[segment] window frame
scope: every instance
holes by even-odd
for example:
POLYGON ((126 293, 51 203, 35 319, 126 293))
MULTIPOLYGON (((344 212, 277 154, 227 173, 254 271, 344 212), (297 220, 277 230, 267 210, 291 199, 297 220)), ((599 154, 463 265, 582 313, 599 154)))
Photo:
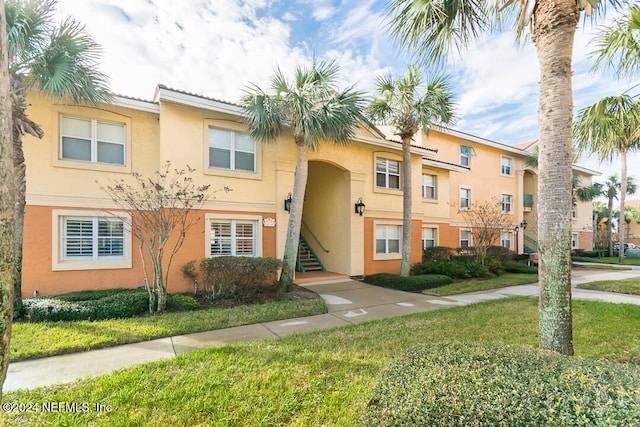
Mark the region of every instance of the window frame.
POLYGON ((505 156, 501 156, 500 173, 504 176, 513 176, 513 158, 511 157, 505 156), (508 168, 508 172, 505 172, 505 167, 504 160, 508 160, 508 164, 506 167, 508 168))
POLYGON ((229 172, 233 172, 255 174, 258 172, 258 142, 245 133, 234 129, 227 129, 212 125, 207 125, 207 149, 206 164, 209 169, 219 170, 229 172), (218 166, 214 166, 211 164, 212 158, 211 153, 211 149, 228 150, 225 148, 213 147, 209 132, 212 130, 223 132, 228 132, 231 136, 230 140, 229 157, 229 168, 218 166), (241 169, 236 169, 236 152, 243 153, 249 153, 253 154, 253 170, 241 169), (237 149, 236 146, 237 135, 241 135, 250 138, 253 143, 253 152, 237 149))
POLYGON ((500 245, 505 248, 512 250, 513 250, 514 238, 513 240, 514 234, 512 231, 502 231, 500 237, 500 245), (508 241, 508 247, 507 245, 506 247, 504 243, 508 241), (507 236, 507 239, 505 239, 505 236, 507 236))
POLYGON ((373 260, 388 260, 401 259, 402 245, 402 223, 394 221, 374 221, 373 228, 373 260), (378 238, 378 227, 394 227, 397 229, 398 237, 398 252, 388 252, 389 248, 389 240, 397 240, 395 239, 390 239, 388 235, 385 234, 385 253, 377 252, 377 246, 378 238))
POLYGON ((378 189, 396 191, 402 189, 402 169, 403 165, 401 160, 392 159, 387 157, 376 156, 374 164, 375 166, 375 187, 378 189), (398 172, 397 174, 389 172, 389 162, 394 162, 398 164, 398 172), (390 181, 389 176, 397 176, 398 182, 398 187, 390 187, 389 185, 390 181), (384 174, 385 180, 385 185, 383 186, 378 185, 378 174, 384 174), (378 161, 385 161, 385 171, 378 171, 378 161))
POLYGON ((578 249, 579 245, 579 233, 576 232, 572 232, 571 237, 571 249, 578 249))
POLYGON ((460 248, 467 248, 472 247, 472 237, 473 239, 472 233, 470 229, 460 229, 459 232, 459 239, 458 243, 460 248), (468 233, 468 237, 467 239, 463 239, 463 233, 468 233), (468 242, 467 243, 467 246, 463 246, 462 242, 464 241, 468 242))
POLYGON ((501 193, 501 212, 504 214, 513 214, 514 201, 514 197, 512 194, 506 193, 501 193), (505 205, 508 205, 508 210, 505 210, 505 205), (505 202, 505 201, 505 197, 507 197, 509 201, 505 202))
POLYGON ((578 205, 574 203, 572 206, 572 210, 571 217, 572 220, 578 220, 578 205))
POLYGON ((471 158, 473 155, 474 151, 473 147, 468 145, 462 144, 460 144, 459 148, 460 160, 460 164, 461 166, 470 167, 471 165, 471 158), (463 159, 467 159, 464 162, 463 159))
POLYGON ((205 214, 205 218, 204 225, 205 229, 204 250, 205 258, 209 258, 221 256, 234 256, 261 257, 263 250, 263 243, 262 216, 258 215, 224 214, 205 214), (229 222, 232 224, 231 233, 231 254, 219 254, 211 255, 212 233, 212 224, 216 222, 229 222), (253 255, 235 255, 236 244, 235 227, 238 223, 252 223, 254 232, 253 241, 254 251, 253 255))
POLYGON ((438 198, 437 183, 437 175, 431 174, 427 174, 423 173, 422 176, 422 198, 426 200, 437 200, 438 198), (433 180, 433 184, 434 185, 430 186, 425 185, 425 178, 426 178, 430 176, 433 180), (432 189, 433 196, 428 197, 427 194, 426 189, 432 189))
POLYGON ((439 231, 438 227, 429 225, 423 225, 422 230, 422 234, 421 238, 422 248, 423 251, 427 249, 427 247, 433 247, 438 246, 438 239, 439 231), (425 231, 427 230, 432 230, 432 238, 428 239, 425 239, 425 231), (433 242, 433 246, 425 246, 425 242, 432 240, 433 242))
POLYGON ((129 123, 126 121, 119 121, 110 119, 77 115, 71 114, 61 111, 58 115, 58 132, 57 161, 62 162, 78 162, 87 165, 93 165, 105 167, 126 168, 129 166, 129 143, 130 139, 129 130, 129 123), (63 123, 65 119, 70 119, 86 121, 90 122, 91 132, 89 141, 90 147, 90 160, 70 158, 63 156, 63 141, 64 137, 87 140, 85 137, 80 138, 76 136, 68 135, 63 133, 63 123), (122 153, 123 163, 102 162, 98 160, 98 145, 101 142, 122 146, 122 153), (121 126, 124 141, 122 143, 115 141, 100 141, 98 138, 98 124, 114 125, 121 126))
POLYGON ((460 210, 471 210, 472 206, 472 189, 469 187, 459 187, 459 198, 458 203, 459 201, 460 210), (462 200, 463 200, 462 194, 463 190, 467 192, 467 196, 466 198, 467 202, 467 206, 463 206, 462 200))
POLYGON ((130 269, 132 265, 132 237, 130 225, 131 217, 129 213, 123 212, 110 213, 103 211, 93 211, 69 209, 53 209, 52 214, 52 271, 91 270, 114 269, 130 269), (65 221, 71 218, 92 220, 92 241, 93 253, 91 258, 66 256, 64 246, 66 238, 64 234, 66 229, 65 221), (123 251, 122 255, 100 257, 96 250, 99 239, 99 231, 97 227, 100 220, 116 220, 119 218, 123 225, 123 251))
MULTIPOLYGON (((83 111, 79 114, 79 107, 61 106, 52 112, 51 118, 54 125, 51 134, 55 134, 57 139, 55 144, 51 144, 51 162, 54 167, 60 167, 72 169, 80 169, 103 172, 126 173, 131 173, 131 154, 132 150, 131 121, 129 117, 113 113, 100 110, 91 110, 83 111), (62 123, 63 117, 68 117, 74 119, 86 120, 124 126, 124 149, 123 156, 124 164, 114 163, 105 163, 101 162, 66 158, 62 157, 62 123)), ((91 145, 95 144, 92 140, 91 145)), ((97 140, 96 143, 95 141, 97 151, 97 140)))

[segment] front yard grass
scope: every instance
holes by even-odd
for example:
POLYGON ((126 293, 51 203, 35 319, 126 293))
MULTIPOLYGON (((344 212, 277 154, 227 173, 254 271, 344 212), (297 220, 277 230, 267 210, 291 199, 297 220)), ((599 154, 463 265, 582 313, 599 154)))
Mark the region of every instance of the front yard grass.
POLYGON ((445 296, 478 291, 488 290, 510 286, 526 284, 537 283, 538 279, 538 274, 521 274, 508 273, 491 279, 467 280, 435 288, 424 290, 423 294, 438 296, 445 296))
POLYGON ((283 301, 276 301, 260 304, 252 304, 229 308, 215 308, 183 312, 174 312, 142 317, 96 321, 70 321, 23 323, 16 323, 12 326, 11 349, 10 361, 15 361, 49 356, 143 341, 170 336, 220 329, 236 326, 327 313, 327 308, 322 298, 283 301))
MULTIPOLYGON (((615 264, 619 264, 619 257, 604 257, 600 258, 590 257, 572 257, 573 261, 586 262, 596 263, 615 264)), ((636 265, 640 266, 640 259, 631 259, 625 257, 623 260, 623 264, 628 265, 636 265)))
POLYGON ((574 267, 586 269, 607 270, 632 270, 632 268, 630 267, 619 266, 613 265, 607 265, 596 263, 594 264, 582 264, 574 265, 574 267))
POLYGON ((576 288, 595 290, 636 295, 640 295, 640 280, 611 280, 607 281, 595 281, 577 285, 576 288))
MULTIPOLYGON (((15 426, 82 425, 104 426, 227 425, 244 426, 269 425, 312 426, 319 425, 356 426, 381 371, 407 348, 418 344, 448 341, 481 341, 538 347, 538 299, 523 297, 490 301, 463 307, 445 309, 252 343, 235 345, 184 354, 170 360, 140 365, 107 375, 70 384, 4 394, 5 402, 87 402, 92 410, 85 413, 0 413, 0 424, 15 426), (110 406, 110 412, 95 412, 96 403, 110 406)), ((640 357, 640 306, 590 301, 573 301, 575 355, 591 358, 601 358, 614 353, 619 358, 640 357)))

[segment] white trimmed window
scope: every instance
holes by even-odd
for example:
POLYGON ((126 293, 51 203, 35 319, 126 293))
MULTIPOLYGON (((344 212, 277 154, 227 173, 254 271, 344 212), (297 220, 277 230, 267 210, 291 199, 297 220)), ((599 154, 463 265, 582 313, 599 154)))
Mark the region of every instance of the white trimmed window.
POLYGON ((512 236, 513 236, 512 232, 502 232, 501 235, 501 246, 505 248, 510 249, 512 248, 512 236))
POLYGON ((572 249, 576 249, 578 248, 578 244, 579 238, 578 233, 572 233, 571 243, 571 247, 572 249))
POLYGON ((460 145, 460 165, 465 166, 470 166, 470 160, 471 156, 475 154, 475 152, 473 148, 469 146, 464 145, 460 145))
POLYGON ((217 219, 211 219, 209 224, 210 230, 209 234, 210 238, 208 256, 246 256, 251 257, 258 256, 258 240, 257 231, 258 221, 253 220, 217 219))
POLYGON ((501 197, 501 207, 502 213, 512 213, 513 200, 513 196, 508 194, 502 194, 501 197))
POLYGON ((400 254, 400 239, 402 226, 398 225, 376 225, 375 229, 376 239, 376 243, 375 250, 376 254, 400 254))
POLYGON ((62 261, 81 260, 123 259, 125 252, 125 225, 123 220, 118 218, 73 217, 62 217, 61 247, 62 261))
POLYGON ((460 230, 460 247, 462 248, 466 248, 471 246, 471 231, 469 230, 460 230))
POLYGON ((400 189, 400 166, 401 162, 384 158, 376 158, 376 186, 381 188, 396 189, 400 189))
POLYGON ((243 171, 256 172, 256 142, 249 136, 235 131, 225 130, 209 127, 208 132, 209 158, 209 167, 214 168, 243 171))
POLYGON ((433 247, 437 246, 437 228, 429 227, 423 227, 422 232, 422 246, 423 250, 433 247))
POLYGON ((508 157, 501 157, 501 174, 504 175, 509 175, 509 177, 512 173, 512 159, 508 157))
POLYGON ((576 204, 573 204, 572 209, 572 219, 574 219, 574 220, 578 218, 578 208, 576 204))
POLYGON ((119 123, 67 116, 61 116, 60 155, 61 159, 121 165, 125 165, 126 127, 124 123, 119 123))
POLYGON ((459 194, 460 196, 460 202, 459 200, 460 205, 460 209, 471 209, 471 189, 467 188, 460 188, 459 194))
POLYGON ((422 197, 425 199, 437 199, 437 178, 435 175, 423 174, 422 177, 422 197))

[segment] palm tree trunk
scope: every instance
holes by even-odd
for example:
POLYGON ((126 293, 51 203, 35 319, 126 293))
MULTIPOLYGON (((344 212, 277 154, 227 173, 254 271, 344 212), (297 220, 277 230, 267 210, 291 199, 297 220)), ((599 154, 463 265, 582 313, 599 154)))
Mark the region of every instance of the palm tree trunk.
POLYGON ((619 223, 618 237, 619 245, 619 263, 622 264, 624 259, 624 241, 625 243, 624 233, 626 224, 625 221, 625 203, 627 191, 627 154, 625 150, 620 150, 621 174, 621 192, 620 190, 619 223))
POLYGON ((6 27, 5 4, 4 0, 0 0, 0 402, 2 398, 2 389, 8 368, 10 349, 11 328, 13 317, 13 308, 14 290, 13 286, 14 274, 14 234, 15 228, 14 224, 15 212, 14 208, 15 188, 13 184, 13 150, 11 136, 11 118, 10 79, 8 69, 6 27))
POLYGON ((286 239, 282 270, 280 278, 280 285, 282 290, 286 292, 290 291, 293 283, 296 262, 298 251, 302 219, 304 198, 308 174, 308 152, 309 148, 304 144, 303 140, 296 135, 297 157, 297 161, 294 179, 294 184, 286 239))
POLYGON ((14 310, 16 317, 20 317, 22 313, 22 293, 21 289, 22 277, 22 256, 23 242, 24 220, 26 201, 26 166, 22 144, 22 136, 15 125, 12 132, 13 140, 13 161, 14 175, 15 195, 14 252, 15 256, 14 273, 14 310))
POLYGON ((403 190, 403 216, 402 239, 401 264, 400 271, 400 276, 409 276, 410 270, 411 235, 412 191, 411 159, 410 146, 411 137, 403 137, 402 141, 403 149, 403 180, 402 184, 403 190))
POLYGON ((614 198, 609 195, 608 202, 608 211, 607 232, 608 257, 613 257, 613 202, 614 198))
POLYGON ((572 158, 571 154, 572 138, 572 102, 571 65, 574 36, 579 16, 576 3, 565 0, 548 0, 539 3, 535 15, 536 28, 533 36, 538 55, 541 75, 539 110, 539 132, 540 144, 539 165, 538 230, 540 270, 539 329, 539 348, 567 355, 573 355, 571 296, 571 267, 570 248, 571 244, 572 158))

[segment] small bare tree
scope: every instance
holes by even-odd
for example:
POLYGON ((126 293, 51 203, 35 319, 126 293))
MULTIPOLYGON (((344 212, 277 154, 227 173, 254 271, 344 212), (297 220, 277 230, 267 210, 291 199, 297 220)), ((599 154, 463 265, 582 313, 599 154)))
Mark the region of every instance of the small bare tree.
MULTIPOLYGON (((169 161, 151 177, 145 177, 137 173, 133 173, 134 181, 131 185, 126 179, 113 180, 107 187, 101 187, 112 199, 115 204, 131 215, 126 221, 133 235, 137 238, 144 275, 145 284, 149 293, 149 312, 153 313, 165 310, 169 274, 173 258, 183 244, 188 230, 198 221, 198 217, 192 214, 193 210, 199 209, 208 199, 209 185, 197 186, 190 175, 195 171, 187 165, 187 169, 172 169, 169 161), (147 259, 152 263, 149 267, 147 259)), ((118 212, 112 214, 118 217, 118 212)), ((230 190, 225 187, 225 192, 230 190)))
POLYGON ((458 211, 463 217, 471 231, 476 254, 480 263, 484 265, 488 248, 496 243, 500 239, 502 231, 513 229, 512 217, 502 211, 502 202, 494 197, 491 200, 473 204, 472 209, 466 210, 459 209, 458 211))

